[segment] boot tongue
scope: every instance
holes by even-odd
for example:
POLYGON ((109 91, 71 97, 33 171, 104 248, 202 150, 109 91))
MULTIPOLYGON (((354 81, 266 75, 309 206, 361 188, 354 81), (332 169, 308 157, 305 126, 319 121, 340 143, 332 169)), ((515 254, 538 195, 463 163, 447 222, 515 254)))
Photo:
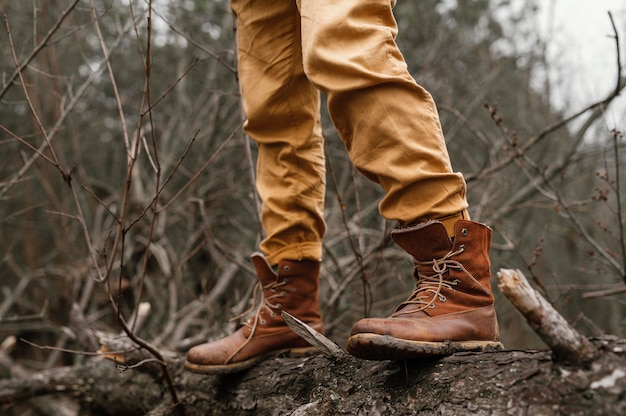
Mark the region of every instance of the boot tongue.
POLYGON ((443 224, 435 220, 415 225, 417 226, 392 231, 391 235, 394 241, 403 249, 418 261, 427 261, 445 256, 452 248, 452 243, 443 224))
POLYGON ((269 263, 264 255, 258 252, 256 252, 251 255, 251 260, 255 269, 257 273, 258 278, 262 285, 265 286, 276 281, 278 276, 269 263))

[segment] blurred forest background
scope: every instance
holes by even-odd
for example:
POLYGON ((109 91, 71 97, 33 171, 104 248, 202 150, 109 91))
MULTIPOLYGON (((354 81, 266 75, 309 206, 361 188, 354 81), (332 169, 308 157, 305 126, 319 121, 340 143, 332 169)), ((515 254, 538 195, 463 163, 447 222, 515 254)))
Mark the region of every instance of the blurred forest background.
MULTIPOLYGON (((98 331, 117 333, 123 329, 164 350, 181 351, 234 329, 229 319, 247 309, 256 280, 248 258, 261 239, 254 185, 255 146, 243 133, 236 70, 233 21, 227 0, 152 1, 134 0, 4 0, 0 42, 0 339, 2 351, 16 364, 31 371, 76 363, 82 356, 64 350, 95 352, 98 331)), ((399 1, 395 11, 400 29, 398 42, 417 81, 432 93, 438 105, 453 165, 466 176, 472 218, 494 227, 492 258, 494 274, 501 267, 521 269, 574 326, 587 336, 626 335, 626 217, 626 178, 622 169, 626 156, 623 126, 611 126, 603 116, 625 84, 621 67, 613 90, 584 107, 558 110, 551 103, 555 88, 540 75, 551 69, 545 57, 546 41, 537 33, 537 1, 469 0, 399 1)), ((353 170, 341 142, 325 114, 328 159, 327 234, 322 275, 321 302, 329 336, 343 346, 352 323, 365 315, 386 316, 412 289, 411 260, 389 240, 394 224, 381 220, 376 207, 382 191, 353 170)), ((497 306, 503 341, 509 349, 544 347, 496 288, 497 306)), ((624 52, 626 21, 607 17, 606 33, 615 35, 615 63, 624 52)))

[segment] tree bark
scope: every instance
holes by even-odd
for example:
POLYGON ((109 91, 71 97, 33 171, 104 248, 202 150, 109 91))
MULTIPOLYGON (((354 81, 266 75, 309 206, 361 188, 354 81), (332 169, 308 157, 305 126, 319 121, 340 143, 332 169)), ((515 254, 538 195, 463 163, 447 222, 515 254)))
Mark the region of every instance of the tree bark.
MULTIPOLYGON (((217 376, 199 375, 183 371, 183 354, 162 353, 173 376, 180 403, 172 403, 159 363, 144 350, 139 349, 126 337, 102 336, 101 357, 91 359, 84 365, 52 370, 25 377, 21 375, 0 382, 0 404, 3 415, 18 415, 32 404, 41 405, 43 396, 65 406, 67 415, 168 415, 172 414, 287 415, 421 415, 603 415, 626 414, 626 340, 611 337, 589 340, 577 333, 529 284, 520 271, 501 270, 498 274, 503 292, 527 319, 552 350, 463 353, 439 359, 401 362, 360 360, 350 356, 340 347, 292 317, 284 316, 290 327, 326 354, 305 358, 273 357, 244 372, 217 376), (66 405, 72 399, 74 406, 66 405)), ((59 416, 59 412, 46 413, 43 406, 38 406, 38 413, 59 416)))
MULTIPOLYGON (((182 355, 168 357, 185 414, 272 415, 374 415, 378 414, 463 415, 509 414, 514 415, 551 415, 576 414, 593 415, 626 414, 626 403, 623 399, 626 389, 626 339, 606 338, 592 340, 599 352, 588 366, 566 366, 553 363, 551 351, 510 351, 458 354, 438 360, 411 362, 371 362, 348 357, 332 359, 322 355, 304 358, 273 357, 242 373, 217 376, 205 376, 182 371, 182 355)), ((166 387, 157 371, 145 365, 126 370, 107 360, 96 358, 83 365, 43 372, 26 379, 11 379, 0 381, 0 403, 4 415, 18 414, 34 398, 43 396, 71 398, 80 404, 80 415, 175 415, 166 387)))

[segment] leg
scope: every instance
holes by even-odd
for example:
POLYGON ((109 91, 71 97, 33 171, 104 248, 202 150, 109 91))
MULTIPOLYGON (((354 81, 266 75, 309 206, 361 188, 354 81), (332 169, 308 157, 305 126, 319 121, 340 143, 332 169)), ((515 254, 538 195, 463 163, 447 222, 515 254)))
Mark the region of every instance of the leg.
POLYGON ((184 367, 193 372, 208 374, 221 374, 237 372, 248 368, 269 355, 280 353, 296 356, 305 355, 316 352, 307 342, 288 328, 280 315, 281 311, 286 311, 304 321, 318 331, 323 331, 318 304, 318 276, 320 263, 315 261, 280 261, 276 272, 261 253, 254 253, 251 258, 260 282, 257 288, 261 290, 261 303, 257 313, 244 322, 242 326, 231 335, 212 342, 202 344, 189 349, 184 367))
POLYGON ((304 66, 310 80, 327 94, 330 114, 356 167, 368 177, 383 187, 385 195, 380 204, 381 215, 397 221, 404 227, 391 233, 394 240, 415 259, 415 288, 407 300, 401 304, 388 319, 364 319, 354 325, 348 343, 349 352, 358 357, 369 359, 406 359, 449 354, 457 351, 501 348, 490 283, 489 251, 491 231, 488 227, 468 220, 464 181, 461 175, 452 171, 436 108, 431 96, 412 79, 394 40, 397 29, 389 0, 301 0, 304 66))
POLYGON ((260 246, 274 265, 281 259, 302 260, 320 260, 325 226, 323 216, 325 185, 325 167, 322 132, 320 122, 320 94, 308 80, 303 71, 300 29, 300 17, 294 0, 232 0, 232 7, 237 17, 239 74, 244 108, 247 118, 245 129, 258 145, 257 186, 263 204, 262 220, 267 236, 260 246))
POLYGON ((465 183, 461 175, 452 171, 436 108, 430 94, 414 81, 395 42, 397 30, 389 0, 301 0, 304 65, 310 81, 327 94, 330 114, 355 166, 369 178, 381 185, 386 193, 380 204, 381 214, 387 218, 410 224, 436 218, 456 216, 447 228, 452 236, 454 221, 466 215, 465 183))
POLYGON ((232 334, 224 338, 194 347, 188 352, 185 367, 191 371, 203 373, 227 373, 244 370, 268 355, 281 352, 299 356, 316 350, 288 328, 279 313, 287 311, 319 331, 323 331, 318 298, 320 260, 325 226, 323 215, 325 183, 324 158, 319 109, 319 92, 310 84, 303 72, 300 36, 300 17, 294 1, 254 0, 232 0, 231 4, 237 19, 239 72, 244 108, 247 116, 246 131, 258 144, 257 187, 263 203, 262 220, 267 236, 260 246, 265 255, 256 252, 251 258, 259 280, 261 303, 257 313, 232 334))
POLYGON ((454 240, 450 240, 442 223, 438 221, 430 221, 413 227, 392 231, 392 237, 397 244, 413 256, 415 263, 414 278, 416 283, 413 291, 405 302, 399 305, 390 317, 362 319, 353 326, 348 342, 348 352, 358 357, 377 360, 403 360, 434 356, 448 355, 462 351, 485 351, 502 349, 502 345, 499 341, 499 333, 490 281, 490 261, 488 256, 492 231, 485 225, 465 220, 456 222, 454 240))

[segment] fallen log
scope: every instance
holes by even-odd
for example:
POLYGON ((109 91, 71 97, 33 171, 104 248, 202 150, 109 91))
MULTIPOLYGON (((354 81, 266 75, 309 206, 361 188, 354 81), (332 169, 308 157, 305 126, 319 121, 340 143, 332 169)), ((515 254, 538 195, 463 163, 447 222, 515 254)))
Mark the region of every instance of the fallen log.
POLYGON ((311 340, 324 354, 304 358, 272 357, 241 373, 209 376, 190 373, 183 370, 183 355, 161 351, 166 363, 156 363, 151 355, 122 336, 104 336, 101 340, 101 357, 93 358, 83 365, 45 371, 32 376, 0 380, 0 410, 3 415, 19 415, 34 400, 50 397, 74 400, 79 415, 222 415, 341 415, 416 414, 424 415, 529 414, 555 415, 572 414, 597 415, 626 414, 626 340, 613 337, 589 340, 581 336, 527 283, 520 272, 501 270, 499 274, 502 290, 552 350, 516 350, 458 354, 440 359, 401 362, 360 360, 346 354, 340 346, 303 327, 299 329, 304 337, 311 340), (173 377, 180 403, 172 403, 160 369, 163 364, 167 365, 173 377))
MULTIPOLYGON (((189 415, 210 414, 247 415, 308 415, 417 414, 425 415, 516 414, 578 414, 593 415, 626 414, 626 340, 614 338, 592 340, 598 353, 588 366, 571 366, 555 365, 550 350, 532 351, 510 351, 458 354, 438 360, 411 362, 375 362, 346 357, 338 360, 321 355, 303 358, 273 357, 242 373, 217 376, 206 376, 185 372, 182 367, 182 355, 166 355, 181 401, 178 405, 189 415)), ((16 415, 27 406, 31 398, 46 396, 64 396, 76 401, 80 407, 79 415, 175 415, 166 385, 155 370, 141 365, 131 368, 132 361, 122 365, 100 358, 93 358, 84 365, 46 371, 25 379, 0 380, 0 403, 3 415, 16 415)))

